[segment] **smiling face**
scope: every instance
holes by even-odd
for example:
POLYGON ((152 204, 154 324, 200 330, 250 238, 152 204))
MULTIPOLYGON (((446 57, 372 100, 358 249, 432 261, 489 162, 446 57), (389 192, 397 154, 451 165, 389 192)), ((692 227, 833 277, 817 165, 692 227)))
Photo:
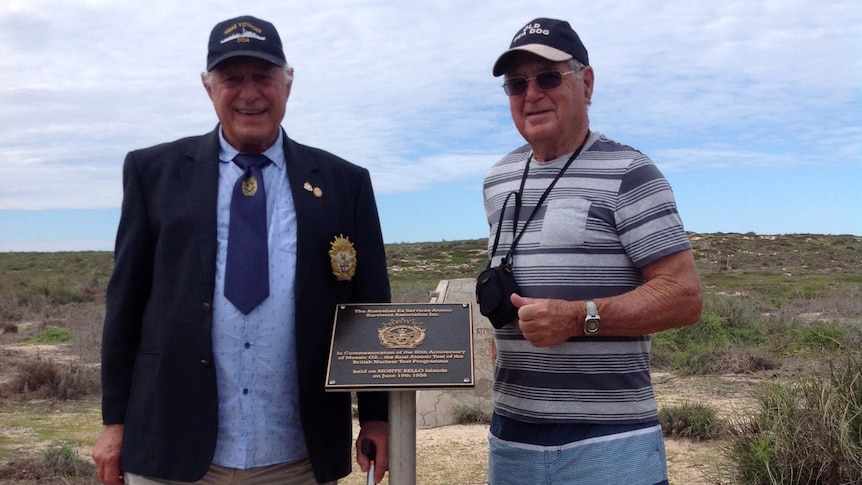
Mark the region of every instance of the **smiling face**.
MULTIPOLYGON (((562 77, 562 83, 559 87, 547 90, 540 89, 534 79, 529 82, 526 93, 509 98, 511 115, 515 126, 533 150, 536 158, 543 161, 548 161, 576 150, 589 130, 589 121, 587 111, 593 89, 593 72, 590 65, 581 70, 580 78, 570 73, 562 77)), ((566 72, 572 70, 567 62, 553 62, 528 53, 519 53, 511 61, 506 72, 506 78, 515 77, 534 78, 538 73, 551 70, 566 72)))
POLYGON ((259 59, 248 57, 236 57, 220 63, 211 71, 209 76, 204 75, 204 86, 214 106, 226 140, 236 149, 244 153, 262 153, 276 141, 285 112, 287 101, 290 93, 291 83, 284 68, 259 59))

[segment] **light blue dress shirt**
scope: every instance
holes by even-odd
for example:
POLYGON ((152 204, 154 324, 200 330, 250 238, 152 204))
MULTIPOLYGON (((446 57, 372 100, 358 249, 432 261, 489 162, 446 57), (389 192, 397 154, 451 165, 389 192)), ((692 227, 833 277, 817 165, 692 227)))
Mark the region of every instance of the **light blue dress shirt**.
POLYGON ((268 240, 270 273, 270 296, 246 316, 224 297, 224 281, 230 211, 230 201, 234 184, 244 171, 231 161, 238 152, 226 142, 220 129, 216 280, 213 304, 213 347, 217 379, 219 429, 213 464, 240 469, 271 465, 295 460, 308 456, 300 419, 297 385, 295 323, 296 215, 287 175, 282 131, 274 145, 263 154, 273 162, 262 170, 267 199, 268 240))

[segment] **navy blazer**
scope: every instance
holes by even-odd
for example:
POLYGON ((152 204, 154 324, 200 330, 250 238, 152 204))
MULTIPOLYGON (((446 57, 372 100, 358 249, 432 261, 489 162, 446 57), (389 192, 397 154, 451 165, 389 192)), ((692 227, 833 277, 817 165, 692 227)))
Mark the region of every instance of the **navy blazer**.
MULTIPOLYGON (((121 465, 126 472, 175 481, 196 481, 206 473, 214 453, 217 431, 217 393, 212 344, 212 304, 215 280, 219 128, 212 132, 128 153, 123 168, 124 195, 115 251, 115 266, 108 288, 102 343, 102 407, 104 424, 124 424, 121 465)), ((324 151, 296 143, 284 135, 284 147, 287 171, 297 216, 296 328, 300 413, 309 453, 318 482, 337 480, 351 472, 351 409, 349 393, 325 393, 324 382, 336 304, 390 302, 390 291, 377 208, 368 171, 324 151), (341 234, 355 244, 356 272, 350 281, 338 280, 331 270, 330 243, 341 234), (322 190, 320 198, 303 186, 307 183, 322 190)), ((387 395, 383 393, 359 393, 360 420, 387 420, 387 395)))

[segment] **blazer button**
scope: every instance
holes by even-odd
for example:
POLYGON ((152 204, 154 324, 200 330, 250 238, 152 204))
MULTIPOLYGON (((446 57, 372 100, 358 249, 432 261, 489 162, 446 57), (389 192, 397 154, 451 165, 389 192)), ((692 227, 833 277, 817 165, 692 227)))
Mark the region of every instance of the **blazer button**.
POLYGON ((206 368, 211 366, 210 362, 208 360, 204 359, 202 359, 201 361, 200 359, 199 365, 206 368))
POLYGON ((210 314, 212 311, 212 307, 211 303, 207 302, 206 302, 202 304, 202 309, 205 314, 210 314))

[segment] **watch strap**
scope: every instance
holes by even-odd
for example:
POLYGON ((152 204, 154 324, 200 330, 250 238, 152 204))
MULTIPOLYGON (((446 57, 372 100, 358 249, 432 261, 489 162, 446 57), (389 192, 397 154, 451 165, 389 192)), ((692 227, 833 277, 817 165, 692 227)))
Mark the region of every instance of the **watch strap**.
POLYGON ((585 300, 586 312, 586 317, 590 318, 597 318, 599 317, 596 304, 593 300, 585 300))

